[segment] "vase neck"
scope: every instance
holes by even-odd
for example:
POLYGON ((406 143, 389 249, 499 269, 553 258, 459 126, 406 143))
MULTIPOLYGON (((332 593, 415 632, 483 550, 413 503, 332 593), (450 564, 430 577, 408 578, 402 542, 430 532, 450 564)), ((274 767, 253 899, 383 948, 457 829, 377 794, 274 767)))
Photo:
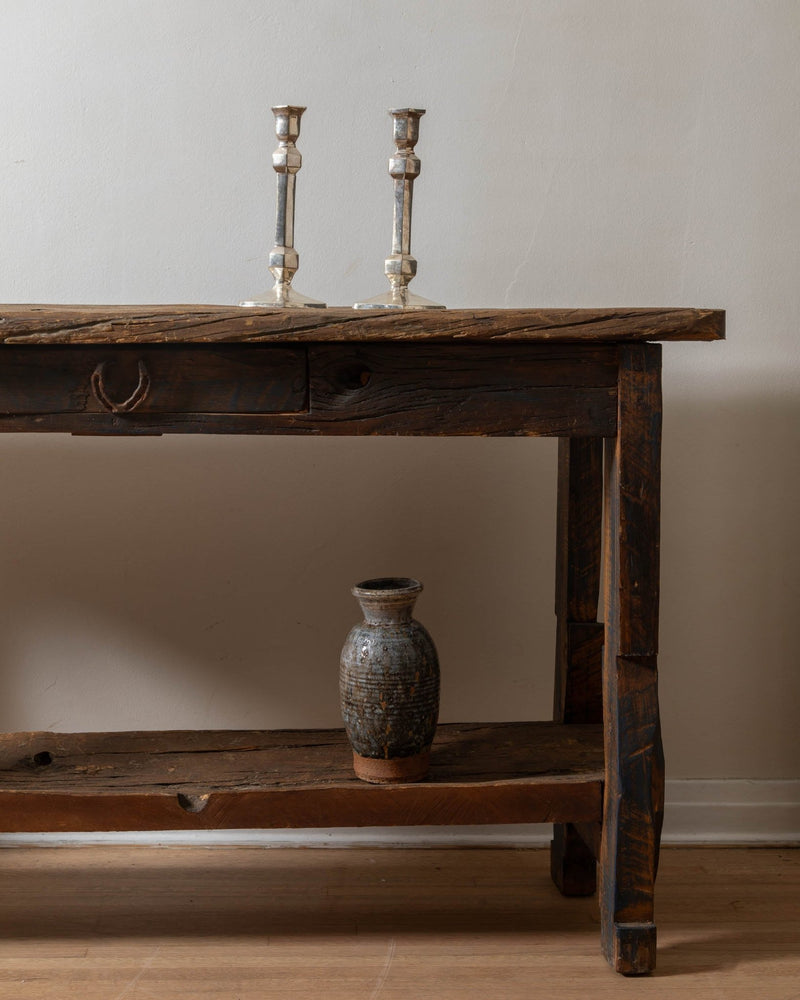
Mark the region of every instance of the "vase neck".
POLYGON ((408 578, 382 578, 365 581, 353 587, 353 594, 359 601, 366 623, 378 625, 393 625, 411 621, 413 609, 417 598, 423 587, 418 581, 408 578))
POLYGON ((367 624, 382 625, 398 624, 411 621, 414 603, 413 599, 405 606, 394 605, 390 606, 379 605, 375 602, 366 601, 362 599, 359 602, 367 624))

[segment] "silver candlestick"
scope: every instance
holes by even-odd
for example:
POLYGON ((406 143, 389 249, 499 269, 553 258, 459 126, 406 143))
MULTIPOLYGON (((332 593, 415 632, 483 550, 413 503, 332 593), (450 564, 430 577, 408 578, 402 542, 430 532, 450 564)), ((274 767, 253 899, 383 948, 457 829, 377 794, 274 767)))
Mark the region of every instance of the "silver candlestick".
POLYGON ((408 286, 417 269, 417 261, 411 254, 411 227, 413 184, 420 172, 421 163, 413 150, 419 138, 419 121, 426 109, 390 109, 393 120, 393 137, 396 147, 395 153, 389 160, 389 173, 394 180, 394 208, 392 254, 385 260, 385 272, 390 284, 389 292, 355 304, 355 309, 444 309, 444 306, 409 292, 408 286))
POLYGON ((292 280, 299 266, 299 256, 294 246, 295 192, 296 175, 302 165, 302 158, 295 144, 300 132, 300 119, 306 107, 285 105, 272 107, 279 147, 272 155, 272 164, 277 176, 277 203, 275 245, 269 255, 268 266, 276 282, 272 289, 251 299, 240 302, 239 306, 278 308, 325 307, 325 303, 311 299, 302 295, 292 288, 292 280))

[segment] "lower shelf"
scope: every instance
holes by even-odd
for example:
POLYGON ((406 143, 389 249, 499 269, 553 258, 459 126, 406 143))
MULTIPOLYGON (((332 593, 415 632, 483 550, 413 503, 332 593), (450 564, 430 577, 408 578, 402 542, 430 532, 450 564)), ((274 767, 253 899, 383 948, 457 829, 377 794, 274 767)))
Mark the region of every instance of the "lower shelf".
POLYGON ((552 822, 600 822, 602 813, 603 773, 603 727, 596 725, 563 725, 547 722, 441 725, 437 731, 429 780, 417 784, 367 785, 353 776, 351 752, 343 730, 203 731, 58 734, 47 732, 0 735, 0 829, 4 832, 26 832, 439 825, 552 822))

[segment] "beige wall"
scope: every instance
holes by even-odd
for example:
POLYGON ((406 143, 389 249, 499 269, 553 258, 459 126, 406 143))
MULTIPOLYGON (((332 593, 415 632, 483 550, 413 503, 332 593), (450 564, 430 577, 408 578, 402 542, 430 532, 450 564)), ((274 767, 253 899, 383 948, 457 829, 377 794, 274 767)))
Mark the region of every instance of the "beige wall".
MULTIPOLYGON (((770 0, 557 0, 484 4, 471 0, 314 2, 145 0, 53 2, 7 4, 3 9, 0 301, 233 302, 264 287, 273 208, 271 103, 306 102, 298 196, 299 290, 341 305, 380 291, 390 223, 388 106, 427 106, 418 151, 424 164, 415 199, 414 248, 421 264, 415 290, 453 306, 683 305, 727 308, 728 343, 665 346, 662 705, 670 777, 800 777, 798 653, 800 445, 798 338, 800 266, 800 3, 770 0)), ((394 572, 419 576, 427 587, 417 610, 441 647, 444 720, 547 716, 551 699, 555 442, 530 440, 331 440, 204 438, 117 440, 3 436, 2 454, 2 728, 270 727, 337 724, 337 653, 357 611, 348 586, 366 575, 394 572)))

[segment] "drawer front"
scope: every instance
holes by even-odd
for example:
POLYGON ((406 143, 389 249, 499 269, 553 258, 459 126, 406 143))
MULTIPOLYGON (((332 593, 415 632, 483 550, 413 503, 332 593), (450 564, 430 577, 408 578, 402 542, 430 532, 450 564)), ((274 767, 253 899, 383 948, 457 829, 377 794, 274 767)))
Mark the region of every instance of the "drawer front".
POLYGON ((613 436, 616 431, 617 352, 615 346, 564 346, 544 344, 428 344, 418 345, 354 343, 350 344, 318 344, 309 346, 310 394, 310 418, 321 432, 331 434, 613 436))
POLYGON ((0 347, 0 415, 107 413, 129 417, 174 413, 241 414, 298 413, 307 409, 307 369, 305 349, 270 346, 235 346, 223 348, 201 344, 185 348, 168 345, 147 348, 133 347, 0 347))

